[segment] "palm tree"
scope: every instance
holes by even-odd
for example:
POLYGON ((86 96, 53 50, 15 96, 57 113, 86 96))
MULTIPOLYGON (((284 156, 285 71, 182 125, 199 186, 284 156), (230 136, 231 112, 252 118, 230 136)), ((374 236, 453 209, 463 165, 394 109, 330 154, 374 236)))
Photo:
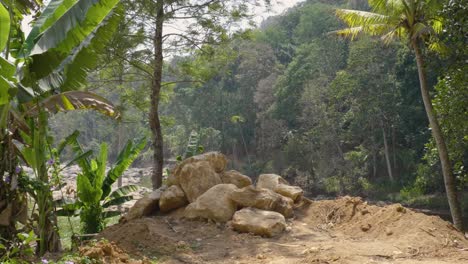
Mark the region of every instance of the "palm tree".
POLYGON ((415 53, 422 97, 429 122, 437 147, 439 153, 448 201, 455 227, 462 231, 463 226, 460 205, 458 201, 456 189, 456 183, 449 157, 447 147, 440 126, 433 109, 427 83, 422 50, 428 40, 433 43, 428 47, 436 50, 441 48, 436 39, 436 34, 441 32, 442 28, 442 23, 441 18, 437 16, 437 12, 441 9, 442 4, 440 0, 368 0, 372 12, 344 9, 338 9, 335 14, 350 27, 341 30, 335 31, 336 34, 353 39, 361 34, 366 34, 374 36, 380 36, 383 41, 387 43, 397 38, 408 43, 415 53))

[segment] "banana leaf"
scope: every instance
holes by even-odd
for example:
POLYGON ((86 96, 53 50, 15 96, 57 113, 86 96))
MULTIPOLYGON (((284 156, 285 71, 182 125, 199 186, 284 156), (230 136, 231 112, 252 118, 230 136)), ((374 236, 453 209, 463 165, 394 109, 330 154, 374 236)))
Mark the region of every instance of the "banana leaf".
MULTIPOLYGON (((54 114, 60 111, 81 110, 87 109, 91 109, 96 110, 102 113, 111 117, 118 118, 119 114, 116 109, 111 102, 104 98, 100 96, 93 93, 81 91, 70 91, 54 95, 48 97, 41 101, 40 100, 39 106, 44 108, 47 111, 54 114)), ((27 115, 32 116, 36 116, 39 111, 38 105, 31 102, 26 104, 27 111, 27 115)))
POLYGON ((103 197, 107 197, 111 191, 111 186, 123 173, 133 162, 138 156, 141 151, 145 148, 147 142, 145 137, 136 142, 136 145, 133 145, 133 142, 129 140, 126 145, 122 151, 118 156, 115 166, 111 168, 107 174, 107 176, 104 181, 102 188, 103 192, 103 197))

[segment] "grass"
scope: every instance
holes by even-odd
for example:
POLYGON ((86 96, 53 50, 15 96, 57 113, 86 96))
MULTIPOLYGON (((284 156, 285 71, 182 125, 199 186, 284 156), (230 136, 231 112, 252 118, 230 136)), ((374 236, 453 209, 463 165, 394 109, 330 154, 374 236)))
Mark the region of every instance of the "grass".
MULTIPOLYGON (((62 244, 63 249, 67 250, 71 249, 72 242, 71 237, 72 239, 73 234, 81 234, 81 225, 80 221, 79 216, 75 216, 71 217, 58 217, 58 222, 59 232, 62 244)), ((110 226, 118 223, 120 216, 114 216, 106 220, 106 226, 110 226)))

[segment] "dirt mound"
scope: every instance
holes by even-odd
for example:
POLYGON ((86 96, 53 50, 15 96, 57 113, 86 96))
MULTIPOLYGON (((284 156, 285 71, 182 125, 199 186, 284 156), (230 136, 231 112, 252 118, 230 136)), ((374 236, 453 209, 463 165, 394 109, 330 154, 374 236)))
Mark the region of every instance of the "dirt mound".
POLYGON ((298 263, 345 263, 350 264, 373 263, 418 263, 422 264, 437 263, 468 263, 468 244, 462 234, 453 229, 451 224, 437 217, 414 212, 397 204, 381 207, 368 204, 360 198, 344 197, 335 200, 315 201, 305 200, 300 207, 295 209, 296 217, 286 221, 286 232, 274 238, 264 238, 248 234, 240 234, 232 230, 230 223, 224 224, 215 224, 210 222, 190 221, 181 218, 182 214, 178 210, 169 215, 149 217, 110 227, 103 231, 99 236, 113 242, 132 256, 157 258, 158 263, 170 264, 175 263, 275 263, 279 264, 298 263))
POLYGON ((301 217, 303 221, 315 225, 319 228, 324 229, 332 229, 355 238, 361 238, 396 241, 402 246, 421 247, 431 246, 436 247, 459 246, 460 243, 466 243, 465 239, 462 234, 455 229, 451 223, 447 222, 436 216, 430 216, 410 210, 399 204, 393 204, 381 207, 369 204, 358 197, 350 197, 346 196, 333 200, 314 201, 302 208, 301 217))
POLYGON ((131 259, 128 255, 113 242, 109 242, 104 240, 102 240, 96 243, 86 246, 80 247, 79 252, 81 257, 87 257, 92 260, 98 263, 117 264, 125 263, 128 264, 151 264, 151 262, 145 259, 143 260, 135 260, 131 259))
POLYGON ((143 218, 122 224, 118 224, 110 227, 103 231, 98 237, 108 239, 106 240, 117 242, 119 246, 128 252, 138 253, 143 251, 147 253, 147 255, 158 256, 171 254, 176 251, 177 245, 177 241, 166 235, 153 225, 152 222, 147 220, 151 218, 143 218))

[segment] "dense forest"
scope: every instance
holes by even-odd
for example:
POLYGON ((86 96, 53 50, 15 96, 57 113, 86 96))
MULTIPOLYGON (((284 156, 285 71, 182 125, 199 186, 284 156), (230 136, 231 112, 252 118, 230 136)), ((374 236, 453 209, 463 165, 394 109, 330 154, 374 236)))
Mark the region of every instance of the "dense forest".
POLYGON ((42 2, 37 0, 0 1, 0 235, 0 262, 35 251, 37 256, 61 250, 58 219, 77 217, 83 234, 95 234, 104 230, 108 218, 120 216, 123 203, 134 199, 129 195, 142 186, 122 186, 122 175, 128 168, 151 169, 141 182, 154 190, 166 186, 182 161, 195 155, 213 151, 223 153, 229 161, 227 168, 242 172, 255 184, 260 174, 275 173, 302 190, 306 197, 320 199, 349 195, 362 197, 371 201, 398 202, 408 206, 440 210, 461 231, 468 212, 468 29, 466 0, 305 0, 277 15, 268 17, 257 26, 254 22, 260 8, 270 8, 276 1, 58 0, 42 2), (74 165, 79 168, 74 200, 65 199, 64 169, 74 165), (61 192, 61 200, 54 200, 53 192, 61 192), (32 249, 29 245, 33 236, 37 243, 32 249))
MULTIPOLYGON (((306 1, 278 16, 267 18, 258 29, 251 29, 229 42, 203 46, 200 50, 184 55, 166 56, 163 77, 167 85, 163 86, 161 112, 164 140, 164 157, 169 161, 184 153, 191 133, 196 133, 205 151, 216 150, 227 154, 233 161, 231 166, 253 177, 266 172, 279 172, 292 180, 296 180, 313 195, 324 194, 347 194, 374 195, 381 199, 389 199, 381 194, 401 191, 406 198, 445 191, 437 154, 420 94, 418 76, 414 54, 404 42, 382 43, 377 37, 362 37, 352 41, 338 37, 332 33, 344 26, 334 14, 335 8, 369 9, 366 1, 306 1)), ((131 40, 123 38, 136 26, 130 20, 123 31, 115 35, 106 54, 101 58, 103 66, 91 75, 89 89, 103 95, 115 103, 121 111, 123 117, 117 122, 93 112, 72 112, 56 115, 51 120, 52 133, 58 140, 78 129, 81 133, 80 138, 86 147, 97 149, 101 141, 110 143, 110 156, 115 158, 118 149, 127 139, 148 133, 150 129, 147 119, 150 101, 147 95, 151 81, 131 62, 126 61, 152 52, 139 47, 138 36, 131 40)), ((442 125, 448 136, 451 156, 460 191, 466 188, 467 134, 466 102, 468 94, 464 82, 463 43, 452 42, 448 32, 444 39, 452 45, 460 45, 443 57, 430 50, 425 50, 429 86, 434 88, 436 110, 443 118, 442 125)), ((139 166, 151 166, 152 151, 150 147, 139 159, 139 166)))

